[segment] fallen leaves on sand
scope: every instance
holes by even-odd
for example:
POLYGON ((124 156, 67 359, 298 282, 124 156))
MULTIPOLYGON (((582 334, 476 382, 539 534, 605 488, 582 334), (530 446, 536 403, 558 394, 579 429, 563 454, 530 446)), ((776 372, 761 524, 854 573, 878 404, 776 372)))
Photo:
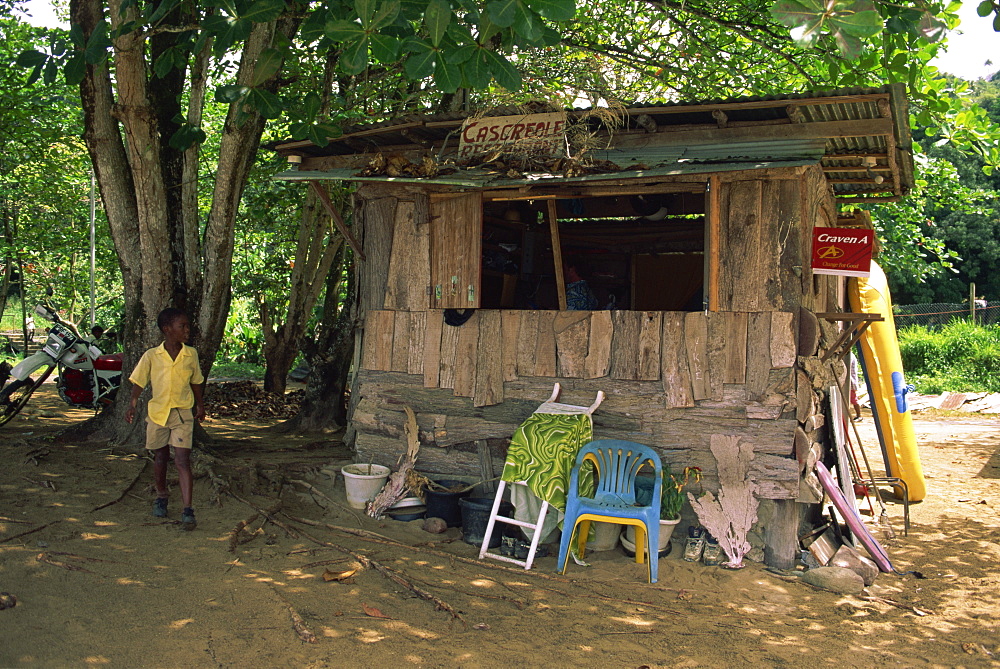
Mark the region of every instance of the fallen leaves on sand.
POLYGON ((341 571, 332 571, 328 569, 323 572, 322 579, 327 582, 339 582, 352 583, 353 581, 352 577, 358 572, 358 569, 352 569, 341 571))
POLYGON ((362 608, 365 614, 370 617, 377 618, 392 620, 393 618, 389 617, 376 607, 372 606, 362 603, 362 608))
POLYGON ((250 380, 209 383, 205 390, 204 399, 208 415, 214 417, 224 417, 245 420, 268 418, 289 418, 297 414, 305 392, 299 389, 282 395, 265 392, 257 382, 250 380))

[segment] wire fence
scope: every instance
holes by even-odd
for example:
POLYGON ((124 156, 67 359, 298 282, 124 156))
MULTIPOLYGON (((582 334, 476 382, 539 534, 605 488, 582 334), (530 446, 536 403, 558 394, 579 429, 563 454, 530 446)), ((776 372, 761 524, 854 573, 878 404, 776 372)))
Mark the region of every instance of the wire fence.
POLYGON ((936 303, 934 304, 904 305, 897 305, 893 308, 895 324, 898 329, 913 325, 918 325, 935 328, 945 325, 954 320, 970 321, 980 325, 994 325, 1000 322, 1000 305, 975 306, 972 310, 967 303, 936 303))

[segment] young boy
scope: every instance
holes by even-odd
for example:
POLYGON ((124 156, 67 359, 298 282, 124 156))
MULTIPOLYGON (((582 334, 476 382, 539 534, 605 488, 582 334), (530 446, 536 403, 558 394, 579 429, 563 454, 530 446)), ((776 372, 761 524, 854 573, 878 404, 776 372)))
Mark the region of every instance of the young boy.
POLYGON ((148 404, 146 448, 154 454, 154 480, 157 496, 153 508, 153 516, 167 517, 167 497, 166 474, 170 446, 174 446, 174 454, 184 508, 181 517, 181 528, 189 531, 195 529, 196 522, 192 504, 193 479, 190 461, 194 421, 204 419, 202 375, 196 349, 185 344, 190 335, 189 317, 180 309, 166 308, 157 316, 157 324, 164 337, 164 343, 145 352, 128 379, 133 383, 130 406, 125 415, 126 422, 132 423, 138 398, 147 384, 152 384, 152 394, 148 404))

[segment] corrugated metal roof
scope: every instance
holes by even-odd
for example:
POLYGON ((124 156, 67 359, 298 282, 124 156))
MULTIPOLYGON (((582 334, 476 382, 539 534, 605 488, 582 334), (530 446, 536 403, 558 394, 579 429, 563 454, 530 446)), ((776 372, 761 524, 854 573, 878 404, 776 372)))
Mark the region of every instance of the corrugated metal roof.
MULTIPOLYGON (((861 88, 658 104, 629 104, 624 128, 605 133, 612 148, 590 151, 587 156, 619 165, 624 169, 639 164, 670 173, 690 173, 690 165, 712 165, 721 172, 723 165, 741 165, 730 169, 746 169, 749 165, 808 164, 822 160, 828 179, 838 195, 891 195, 908 192, 914 180, 905 86, 896 84, 878 88, 861 88), (877 156, 876 173, 881 174, 886 186, 875 184, 872 173, 858 171, 864 156, 877 156), (803 138, 811 123, 830 130, 822 136, 803 138), (756 139, 744 129, 761 127, 756 139), (873 121, 871 134, 866 134, 865 121, 873 121), (853 124, 853 130, 838 133, 838 128, 853 124), (725 132, 735 139, 720 141, 725 132), (646 132, 652 119, 654 132, 646 132), (622 147, 628 144, 639 144, 639 148, 622 147)), ((450 112, 406 117, 346 128, 344 136, 321 148, 307 142, 285 142, 270 145, 280 153, 311 157, 422 150, 445 159, 453 156, 459 142, 453 133, 471 113, 450 112)), ((485 113, 495 117, 551 110, 520 107, 492 108, 485 113)), ((455 175, 429 179, 442 184, 455 175)), ((568 111, 579 118, 589 110, 568 111)), ((587 179, 608 177, 590 174, 587 179)))
POLYGON ((515 187, 527 185, 558 184, 609 181, 618 181, 625 179, 712 173, 753 169, 802 166, 815 164, 816 160, 759 160, 735 162, 681 162, 644 169, 625 169, 614 172, 567 177, 558 174, 544 173, 527 174, 520 178, 514 179, 502 174, 488 172, 478 168, 460 171, 449 175, 430 178, 375 176, 358 176, 358 170, 345 168, 317 171, 290 170, 277 174, 274 178, 278 180, 293 181, 338 180, 357 182, 431 183, 442 185, 472 188, 496 188, 515 187))

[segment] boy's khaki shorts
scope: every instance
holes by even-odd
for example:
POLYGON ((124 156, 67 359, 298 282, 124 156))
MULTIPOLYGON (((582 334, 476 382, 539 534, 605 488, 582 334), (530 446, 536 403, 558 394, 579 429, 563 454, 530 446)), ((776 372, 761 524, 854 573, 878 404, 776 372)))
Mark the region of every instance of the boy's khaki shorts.
POLYGON ((191 449, 194 421, 192 409, 181 409, 175 408, 170 410, 165 427, 152 422, 147 416, 146 441, 146 449, 151 450, 156 450, 168 445, 178 448, 191 449))

